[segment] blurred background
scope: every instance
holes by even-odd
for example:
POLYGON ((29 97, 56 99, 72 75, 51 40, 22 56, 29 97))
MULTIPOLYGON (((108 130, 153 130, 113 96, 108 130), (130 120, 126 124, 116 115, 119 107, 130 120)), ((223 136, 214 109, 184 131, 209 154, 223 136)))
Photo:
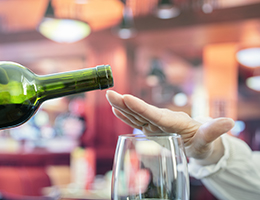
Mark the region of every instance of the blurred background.
MULTIPOLYGON (((260 0, 100 0, 0 0, 0 60, 17 62, 27 67, 35 73, 41 75, 85 68, 103 64, 111 64, 115 85, 113 89, 121 93, 131 93, 154 105, 188 113, 192 117, 206 116, 215 117, 232 117, 237 123, 230 133, 246 141, 254 151, 260 148, 260 0)), ((105 97, 105 91, 92 91, 87 93, 65 97, 45 102, 34 117, 24 125, 0 132, 0 192, 12 195, 41 197, 61 191, 64 199, 109 199, 112 163, 118 135, 139 132, 127 126, 115 118, 105 97), (59 190, 52 190, 58 186, 59 190)), ((191 178, 191 200, 216 200, 198 180, 191 178)))

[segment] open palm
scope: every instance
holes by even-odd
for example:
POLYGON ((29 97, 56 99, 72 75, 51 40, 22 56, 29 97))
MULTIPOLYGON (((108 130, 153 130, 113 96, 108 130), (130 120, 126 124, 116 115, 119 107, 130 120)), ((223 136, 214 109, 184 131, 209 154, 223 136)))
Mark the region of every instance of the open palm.
POLYGON ((210 120, 203 124, 193 119, 187 114, 183 112, 177 112, 167 109, 163 108, 159 108, 149 104, 138 98, 128 94, 122 95, 112 90, 108 90, 106 96, 108 100, 112 107, 114 114, 120 119, 127 124, 134 128, 141 129, 144 133, 148 135, 154 133, 176 133, 181 135, 186 149, 187 156, 199 159, 203 159, 207 157, 212 154, 214 145, 213 146, 213 142, 221 135, 227 132, 233 127, 234 123, 233 119, 227 118, 219 118, 210 120))

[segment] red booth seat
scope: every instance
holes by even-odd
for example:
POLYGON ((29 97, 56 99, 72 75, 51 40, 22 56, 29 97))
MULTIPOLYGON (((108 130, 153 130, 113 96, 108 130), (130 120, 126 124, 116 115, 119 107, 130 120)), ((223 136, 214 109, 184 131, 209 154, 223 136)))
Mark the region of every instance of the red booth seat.
POLYGON ((37 196, 42 196, 42 188, 45 187, 51 186, 51 182, 49 177, 46 172, 45 167, 27 167, 5 166, 1 166, 0 169, 0 192, 20 195, 37 196))

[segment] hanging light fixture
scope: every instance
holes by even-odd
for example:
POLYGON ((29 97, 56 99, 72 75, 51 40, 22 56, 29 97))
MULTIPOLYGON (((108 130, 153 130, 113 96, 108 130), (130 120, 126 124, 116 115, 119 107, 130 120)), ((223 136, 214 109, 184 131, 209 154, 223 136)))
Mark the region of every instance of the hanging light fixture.
POLYGON ((250 70, 253 76, 248 77, 245 81, 245 83, 247 86, 249 88, 255 91, 260 92, 260 78, 259 74, 260 66, 260 47, 248 47, 250 48, 245 48, 238 51, 236 54, 237 61, 244 67, 245 67, 249 70, 250 70))
POLYGON ((162 64, 160 59, 158 58, 152 58, 150 62, 150 69, 147 75, 146 80, 147 85, 151 86, 152 87, 157 86, 157 85, 165 83, 166 79, 166 76, 163 70, 162 64))
POLYGON ((176 17, 180 14, 180 9, 174 4, 173 0, 159 0, 157 10, 156 8, 155 14, 158 18, 163 19, 168 19, 176 17))
POLYGON ((128 5, 127 7, 126 1, 123 1, 124 5, 122 21, 121 22, 114 30, 115 33, 122 39, 128 39, 134 37, 136 34, 136 30, 134 26, 134 22, 132 10, 128 5))
POLYGON ((248 88, 249 88, 255 91, 260 92, 260 78, 259 74, 260 66, 260 47, 249 47, 251 48, 247 48, 240 50, 236 53, 237 61, 243 66, 247 68, 251 71, 252 71, 253 76, 247 78, 245 82, 248 88))
POLYGON ((253 48, 249 48, 243 49, 237 52, 236 56, 239 63, 245 66, 253 68, 260 67, 260 47, 251 47, 253 48))
POLYGON ((260 76, 253 76, 246 79, 246 85, 251 89, 255 91, 260 92, 260 76))
POLYGON ((55 18, 54 11, 51 0, 50 0, 44 16, 42 21, 41 22, 38 27, 38 31, 47 38, 60 43, 72 43, 81 40, 86 37, 90 34, 91 30, 90 26, 85 22, 79 20, 73 19, 61 19, 55 18))
POLYGON ((260 36, 259 27, 258 25, 249 23, 248 25, 244 27, 242 32, 241 33, 240 43, 238 46, 238 50, 235 55, 238 63, 240 64, 242 68, 248 72, 247 76, 248 76, 245 80, 245 85, 246 83, 247 87, 255 91, 260 92, 260 36))

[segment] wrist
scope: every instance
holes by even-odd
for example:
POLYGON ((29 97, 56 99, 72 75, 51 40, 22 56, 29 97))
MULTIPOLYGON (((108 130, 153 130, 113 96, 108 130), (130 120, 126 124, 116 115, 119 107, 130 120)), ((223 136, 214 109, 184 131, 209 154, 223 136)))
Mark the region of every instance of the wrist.
POLYGON ((224 147, 221 136, 220 138, 219 136, 213 143, 212 141, 211 153, 204 158, 202 159, 196 159, 195 157, 194 161, 196 162, 196 164, 204 166, 208 165, 217 164, 220 159, 224 156, 224 147))

